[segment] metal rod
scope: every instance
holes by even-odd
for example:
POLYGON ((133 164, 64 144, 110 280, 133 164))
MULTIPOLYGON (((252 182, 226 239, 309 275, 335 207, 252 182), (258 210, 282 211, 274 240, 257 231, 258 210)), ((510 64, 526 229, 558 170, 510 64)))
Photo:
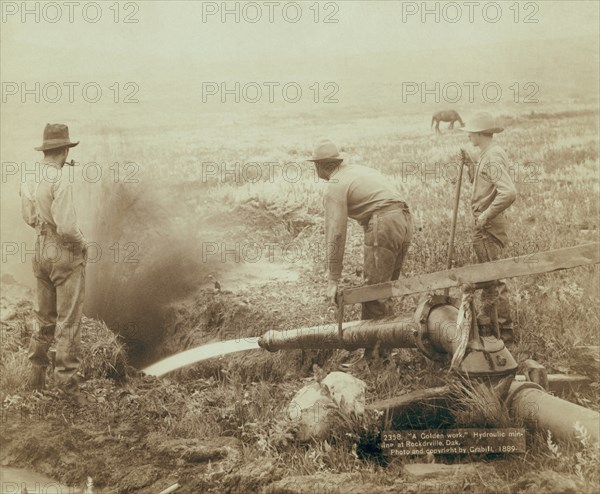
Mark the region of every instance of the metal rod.
MULTIPOLYGON (((451 270, 454 256, 454 246, 457 217, 460 199, 464 162, 461 155, 461 160, 455 192, 453 215, 452 217, 450 238, 449 243, 448 249, 447 268, 451 270)), ((444 294, 448 297, 450 288, 446 287, 444 290, 444 294)))

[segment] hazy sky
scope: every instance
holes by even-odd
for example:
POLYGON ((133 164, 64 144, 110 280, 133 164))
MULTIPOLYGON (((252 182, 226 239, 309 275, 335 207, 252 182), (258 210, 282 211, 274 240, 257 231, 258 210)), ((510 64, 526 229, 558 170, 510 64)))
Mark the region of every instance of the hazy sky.
POLYGON ((230 13, 222 23, 222 2, 178 1, 153 1, 121 2, 117 10, 114 1, 100 2, 100 12, 89 2, 81 2, 71 7, 73 22, 69 21, 69 2, 54 2, 52 6, 39 2, 24 2, 33 11, 38 8, 39 20, 31 12, 23 19, 20 2, 2 1, 1 46, 3 80, 36 76, 42 72, 46 78, 59 77, 65 73, 96 78, 109 71, 130 75, 139 69, 160 71, 168 63, 228 63, 253 62, 266 65, 289 64, 296 60, 316 60, 333 57, 343 61, 346 54, 426 50, 453 45, 460 47, 506 41, 591 35, 598 35, 598 1, 548 1, 535 2, 424 2, 426 7, 440 15, 430 14, 423 19, 420 2, 380 1, 296 2, 225 2, 226 7, 240 16, 230 13), (327 16, 338 23, 323 23, 327 16), (124 23, 126 16, 138 23, 124 23), (101 16, 96 23, 88 22, 97 18, 99 12, 101 16), (261 14, 257 22, 248 22, 261 14), (300 14, 299 22, 291 22, 300 14), (318 10, 319 22, 314 21, 318 10), (473 23, 469 20, 471 8, 473 23), (269 22, 270 12, 274 22, 269 22))
MULTIPOLYGON (((280 134, 295 146, 303 140, 307 149, 342 106, 349 109, 349 117, 338 114, 334 131, 348 139, 356 133, 364 134, 363 122, 372 130, 375 124, 369 121, 379 106, 386 119, 407 113, 399 92, 401 81, 512 81, 540 83, 540 101, 547 103, 549 85, 556 85, 558 97, 597 97, 599 1, 477 2, 322 1, 287 2, 109 1, 96 2, 80 1, 31 2, 1 0, 0 49, 2 83, 16 87, 55 84, 100 82, 105 93, 100 105, 86 103, 77 90, 76 104, 70 104, 65 95, 58 103, 22 101, 22 95, 10 96, 2 107, 1 123, 2 159, 9 162, 35 162, 41 155, 32 148, 41 143, 43 125, 49 121, 69 123, 72 137, 82 142, 72 156, 80 160, 123 161, 154 160, 153 155, 142 152, 150 141, 156 146, 173 145, 172 136, 183 139, 184 154, 196 158, 207 143, 236 141, 236 146, 251 146, 280 134), (223 105, 217 96, 204 106, 200 89, 202 81, 226 81, 232 77, 242 81, 300 81, 304 78, 322 83, 339 80, 341 105, 314 104, 307 84, 301 105, 284 104, 263 106, 283 109, 279 120, 266 120, 255 105, 223 105), (126 80, 140 85, 139 104, 113 104, 109 86, 119 80, 122 103, 126 80), (556 39, 582 37, 584 41, 557 43, 556 39), (423 19, 421 9, 424 4, 432 12, 423 19), (299 130, 296 122, 315 122, 299 130), (223 20, 223 4, 232 12, 223 20), (505 42, 500 50, 485 46, 505 42), (543 39, 554 40, 547 50, 543 39), (31 12, 23 17, 23 5, 31 12), (471 23, 469 5, 473 6, 471 23)), ((16 239, 30 238, 31 232, 23 227, 18 210, 17 176, 2 186, 1 228, 16 239)), ((423 132, 430 132, 430 108, 424 109, 416 96, 412 101, 423 132)), ((31 279, 30 265, 18 264, 24 278, 31 279)), ((512 101, 507 84, 503 101, 512 101)), ((473 110, 462 100, 464 110, 473 110)))

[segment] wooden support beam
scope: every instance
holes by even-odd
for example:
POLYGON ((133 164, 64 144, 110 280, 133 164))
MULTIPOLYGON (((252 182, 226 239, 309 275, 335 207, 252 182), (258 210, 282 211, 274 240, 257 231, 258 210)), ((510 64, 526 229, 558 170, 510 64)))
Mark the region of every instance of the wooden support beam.
MULTIPOLYGON (((548 387, 548 391, 559 396, 563 396, 567 395, 573 391, 578 391, 583 388, 587 387, 591 384, 591 380, 588 376, 576 375, 554 374, 548 374, 547 377, 548 387)), ((514 380, 518 382, 524 382, 528 380, 525 375, 517 375, 514 380)))
POLYGON ((541 386, 547 391, 549 390, 549 384, 547 372, 544 366, 540 364, 536 361, 532 359, 527 359, 523 364, 524 369, 524 373, 528 381, 533 382, 541 386))
POLYGON ((400 413, 416 406, 423 406, 429 403, 447 399, 451 392, 450 386, 443 386, 441 387, 429 388, 421 390, 417 390, 400 396, 384 400, 378 400, 366 406, 367 409, 372 410, 386 411, 394 413, 400 413))
MULTIPOLYGON (((378 400, 366 406, 367 410, 376 410, 385 412, 392 415, 400 415, 416 409, 420 407, 435 406, 442 406, 448 400, 451 395, 451 388, 448 386, 437 387, 418 390, 393 398, 382 400, 378 400)), ((548 386, 548 391, 560 396, 567 395, 572 391, 576 391, 583 387, 588 386, 591 382, 590 378, 579 375, 549 374, 545 378, 548 386)), ((515 376, 515 382, 524 382, 529 381, 525 375, 520 374, 515 376)))
POLYGON ((432 291, 468 284, 477 284, 495 280, 549 272, 600 263, 600 244, 596 243, 587 244, 510 258, 421 275, 411 278, 354 288, 344 289, 343 294, 344 304, 351 304, 432 291))

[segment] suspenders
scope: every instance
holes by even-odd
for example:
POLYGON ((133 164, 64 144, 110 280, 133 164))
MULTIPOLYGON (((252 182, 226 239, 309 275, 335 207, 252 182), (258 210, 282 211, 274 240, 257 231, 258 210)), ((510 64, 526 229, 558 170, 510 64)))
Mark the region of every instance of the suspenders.
POLYGON ((33 194, 30 187, 30 182, 25 182, 23 189, 26 196, 33 206, 35 218, 35 228, 38 235, 44 234, 44 226, 48 224, 43 221, 39 213, 39 208, 37 200, 37 193, 42 180, 35 182, 33 194))

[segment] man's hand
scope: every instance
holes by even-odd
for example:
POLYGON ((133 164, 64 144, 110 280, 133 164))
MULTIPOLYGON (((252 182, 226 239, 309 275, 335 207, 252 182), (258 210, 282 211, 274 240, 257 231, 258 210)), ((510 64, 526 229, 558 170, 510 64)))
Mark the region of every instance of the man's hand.
POLYGON ((328 283, 326 294, 327 301, 331 304, 337 306, 337 297, 338 285, 338 281, 334 280, 329 280, 328 283))
POLYGON ((461 161, 463 165, 469 166, 474 164, 474 160, 468 151, 461 147, 460 152, 461 161))
POLYGON ((476 218, 475 219, 475 228, 478 229, 483 230, 487 226, 488 222, 487 216, 484 214, 482 214, 476 218))
POLYGON ((475 162, 473 158, 468 151, 461 147, 460 152, 460 160, 463 167, 466 167, 468 175, 469 180, 471 183, 474 181, 475 169, 475 162))

